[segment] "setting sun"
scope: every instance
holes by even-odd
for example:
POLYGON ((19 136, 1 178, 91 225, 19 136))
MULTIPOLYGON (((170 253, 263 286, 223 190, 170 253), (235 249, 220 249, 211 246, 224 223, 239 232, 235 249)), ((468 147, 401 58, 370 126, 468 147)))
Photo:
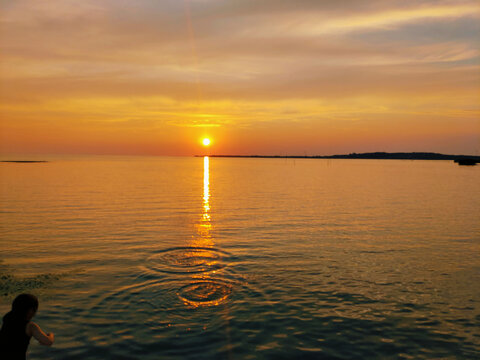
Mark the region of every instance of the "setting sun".
POLYGON ((209 138, 204 138, 202 141, 203 145, 205 146, 209 146, 211 142, 209 138))

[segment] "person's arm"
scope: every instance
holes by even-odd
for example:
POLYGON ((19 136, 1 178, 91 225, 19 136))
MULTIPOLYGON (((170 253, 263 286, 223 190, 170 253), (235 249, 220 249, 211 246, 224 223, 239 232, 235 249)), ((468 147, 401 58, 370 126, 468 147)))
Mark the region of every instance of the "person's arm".
POLYGON ((44 333, 40 327, 35 323, 34 322, 30 322, 27 327, 26 332, 27 330, 27 335, 32 336, 41 344, 43 345, 50 346, 54 343, 54 334, 52 333, 44 333))

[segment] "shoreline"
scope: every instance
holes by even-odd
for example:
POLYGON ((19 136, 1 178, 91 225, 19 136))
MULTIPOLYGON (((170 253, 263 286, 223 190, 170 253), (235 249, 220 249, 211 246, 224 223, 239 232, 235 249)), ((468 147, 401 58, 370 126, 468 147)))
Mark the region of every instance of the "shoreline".
POLYGON ((49 161, 43 160, 2 160, 0 162, 5 163, 46 163, 49 161))
POLYGON ((480 162, 480 156, 464 155, 454 155, 434 153, 394 153, 377 152, 373 153, 355 153, 340 155, 314 155, 310 156, 304 155, 195 155, 195 157, 203 157, 205 156, 223 158, 270 158, 293 159, 362 159, 385 160, 463 160, 468 159, 476 162, 480 162))

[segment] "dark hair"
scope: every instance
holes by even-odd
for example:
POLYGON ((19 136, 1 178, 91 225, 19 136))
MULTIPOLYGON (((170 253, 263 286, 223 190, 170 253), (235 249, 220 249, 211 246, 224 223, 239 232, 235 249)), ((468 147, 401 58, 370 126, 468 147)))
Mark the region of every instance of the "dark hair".
POLYGON ((28 311, 32 309, 36 312, 38 308, 39 303, 37 297, 31 294, 20 294, 13 300, 11 314, 17 318, 26 319, 27 317, 28 311))

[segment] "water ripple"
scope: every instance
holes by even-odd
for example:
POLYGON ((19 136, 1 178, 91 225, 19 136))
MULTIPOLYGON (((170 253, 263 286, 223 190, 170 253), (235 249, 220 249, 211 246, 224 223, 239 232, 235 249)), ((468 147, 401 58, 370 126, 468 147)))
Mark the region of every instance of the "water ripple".
POLYGON ((232 291, 232 285, 227 283, 221 282, 217 280, 207 280, 203 281, 197 281, 181 287, 177 293, 178 297, 187 305, 196 307, 201 306, 205 306, 218 305, 227 300, 232 291))
POLYGON ((232 259, 232 255, 225 251, 214 248, 200 247, 174 247, 159 251, 148 258, 145 266, 149 271, 158 272, 178 274, 199 273, 218 270, 227 266, 229 261, 232 259))

